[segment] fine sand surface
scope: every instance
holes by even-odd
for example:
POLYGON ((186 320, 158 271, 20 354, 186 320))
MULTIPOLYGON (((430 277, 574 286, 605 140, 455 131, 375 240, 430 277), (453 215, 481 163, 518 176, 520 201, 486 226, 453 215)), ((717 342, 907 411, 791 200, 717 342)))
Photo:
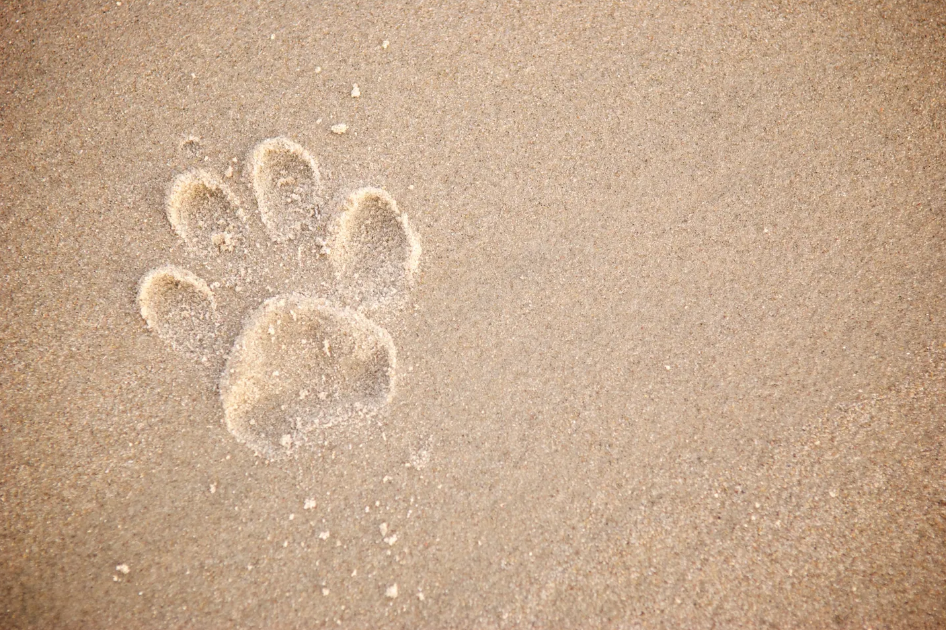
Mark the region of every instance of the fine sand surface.
POLYGON ((946 6, 940 1, 801 3, 628 2, 542 3, 167 2, 142 0, 44 3, 13 0, 0 5, 0 628, 944 628, 946 624, 946 6))

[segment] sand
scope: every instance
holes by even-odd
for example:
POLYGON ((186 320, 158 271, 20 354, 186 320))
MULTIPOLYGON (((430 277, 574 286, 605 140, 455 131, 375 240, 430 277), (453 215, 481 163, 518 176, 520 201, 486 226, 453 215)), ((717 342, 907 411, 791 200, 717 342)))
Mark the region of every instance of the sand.
POLYGON ((7 2, 0 7, 0 131, 0 627, 5 628, 514 628, 937 628, 946 626, 946 6, 939 2, 463 4, 246 3, 7 2), (159 293, 143 306, 138 289, 155 269, 159 293))

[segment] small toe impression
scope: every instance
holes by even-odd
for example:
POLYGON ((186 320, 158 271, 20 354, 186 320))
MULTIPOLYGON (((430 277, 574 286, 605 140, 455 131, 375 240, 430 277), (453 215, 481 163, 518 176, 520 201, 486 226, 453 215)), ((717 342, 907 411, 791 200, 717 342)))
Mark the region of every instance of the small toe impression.
POLYGON ((168 219, 175 232, 190 246, 205 252, 222 253, 232 252, 237 244, 243 237, 243 222, 236 198, 218 178, 203 170, 193 170, 178 175, 173 182, 167 197, 166 210, 168 219))
POLYGON ((370 416, 390 400, 394 386, 395 347, 386 331, 354 311, 332 306, 322 299, 294 295, 270 298, 252 315, 234 346, 221 379, 221 395, 227 427, 238 439, 269 459, 280 458, 302 441, 309 430, 342 424, 370 416))
POLYGON ((339 221, 330 256, 339 276, 344 292, 350 300, 359 302, 362 307, 369 309, 384 305, 399 294, 404 294, 411 283, 419 262, 421 247, 418 239, 409 224, 406 214, 400 212, 394 199, 385 191, 374 188, 362 188, 352 193, 345 202, 339 221))
POLYGON ((219 346, 217 330, 216 304, 212 292, 204 281, 187 270, 171 266, 152 270, 143 277, 139 285, 138 302, 141 314, 148 326, 175 349, 204 363, 218 352, 219 346))
POLYGON ((253 149, 250 160, 250 168, 254 190, 262 220, 271 239, 279 243, 297 237, 304 225, 314 230, 321 224, 322 184, 317 164, 308 152, 300 145, 286 138, 278 137, 262 141, 253 149))

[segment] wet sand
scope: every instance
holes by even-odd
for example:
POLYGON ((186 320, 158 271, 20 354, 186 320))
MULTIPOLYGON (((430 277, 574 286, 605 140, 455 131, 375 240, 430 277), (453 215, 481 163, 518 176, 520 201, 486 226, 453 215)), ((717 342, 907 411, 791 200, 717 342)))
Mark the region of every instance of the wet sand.
MULTIPOLYGON (((0 463, 0 628, 353 627, 456 628, 937 628, 946 625, 946 83, 946 6, 940 3, 722 4, 457 5, 270 2, 169 5, 127 0, 69 4, 7 3, 0 8, 0 463), (327 301, 397 352, 361 389, 378 393, 379 408, 350 421, 315 423, 281 457, 262 457, 228 424, 220 383, 232 346, 267 299, 285 294, 327 301), (357 269, 336 265, 329 238, 262 215, 251 156, 261 140, 288 137, 317 159, 321 188, 297 186, 301 203, 320 194, 327 219, 342 216, 351 192, 370 185, 388 192, 422 244, 410 281, 389 277, 402 259, 361 257, 357 269), (147 272, 169 265, 194 273, 215 296, 214 344, 173 346, 142 318, 138 286, 147 272), (250 227, 234 251, 199 253, 167 221, 174 179, 197 168, 225 182, 250 227), (397 289, 397 307, 374 307, 373 298, 397 289)), ((389 242, 358 230, 351 243, 389 242)), ((275 418, 289 399, 266 399, 275 418)))

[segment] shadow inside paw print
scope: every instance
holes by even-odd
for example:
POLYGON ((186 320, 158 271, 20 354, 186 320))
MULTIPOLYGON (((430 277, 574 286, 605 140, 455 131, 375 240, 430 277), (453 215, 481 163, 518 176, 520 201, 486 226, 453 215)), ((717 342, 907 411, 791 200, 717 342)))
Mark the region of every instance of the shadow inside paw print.
POLYGON ((148 271, 140 282, 138 296, 139 311, 150 329, 177 351, 205 364, 223 365, 219 386, 226 427, 236 438, 270 460, 285 456, 305 441, 308 432, 366 419, 380 411, 393 395, 397 352, 388 332, 367 316, 397 307, 411 287, 421 252, 419 241, 391 195, 378 188, 360 188, 347 195, 339 208, 327 209, 318 164, 304 148, 285 137, 265 140, 252 149, 246 171, 259 215, 245 212, 238 196, 222 178, 202 169, 179 174, 168 190, 166 211, 170 225, 184 243, 186 256, 217 279, 210 283, 184 267, 168 265, 148 271), (222 302, 238 304, 243 311, 242 328, 235 331, 230 323, 241 314, 223 312, 222 302), (278 291, 266 283, 281 277, 284 290, 278 291), (327 277, 320 287, 314 280, 327 277))

